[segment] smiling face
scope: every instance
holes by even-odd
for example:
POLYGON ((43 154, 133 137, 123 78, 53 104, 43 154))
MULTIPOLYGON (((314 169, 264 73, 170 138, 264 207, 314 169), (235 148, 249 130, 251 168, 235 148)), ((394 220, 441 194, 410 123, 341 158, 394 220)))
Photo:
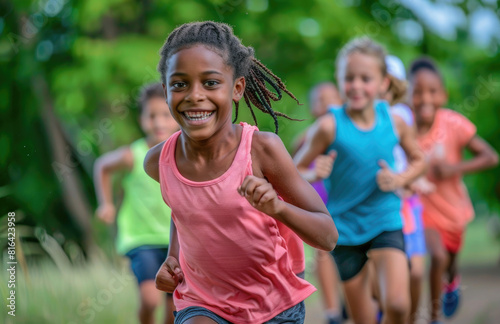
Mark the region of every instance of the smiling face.
POLYGON ((187 136, 194 140, 206 140, 224 128, 231 126, 232 108, 232 102, 241 100, 245 86, 245 82, 243 76, 234 80, 234 73, 232 68, 226 64, 219 54, 202 45, 197 45, 180 50, 168 59, 165 89, 167 100, 173 116, 187 136))
POLYGON ((140 124, 142 129, 147 136, 155 144, 159 143, 167 138, 180 128, 172 116, 168 106, 163 97, 151 97, 143 106, 140 117, 140 124))
POLYGON ((386 92, 389 82, 388 78, 382 73, 381 64, 377 57, 359 52, 353 52, 347 56, 343 65, 344 70, 339 75, 339 80, 349 109, 359 111, 373 106, 374 100, 382 93, 386 92))
POLYGON ((447 96, 440 78, 435 72, 427 69, 422 69, 413 76, 410 89, 412 107, 414 110, 416 121, 418 125, 431 125, 433 122, 438 108, 442 107, 447 102, 447 96))

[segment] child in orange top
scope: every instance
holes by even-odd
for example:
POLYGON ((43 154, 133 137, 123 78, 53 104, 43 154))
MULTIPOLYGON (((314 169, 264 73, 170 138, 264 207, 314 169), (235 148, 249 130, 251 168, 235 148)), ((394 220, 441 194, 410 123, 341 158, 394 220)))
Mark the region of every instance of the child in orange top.
POLYGON ((462 181, 462 175, 494 166, 498 163, 498 157, 495 151, 480 137, 476 133, 476 127, 463 115, 442 107, 448 101, 441 74, 431 60, 423 58, 413 62, 410 71, 410 98, 414 111, 418 135, 417 139, 420 146, 426 154, 429 161, 429 169, 423 186, 417 182, 415 189, 423 193, 421 197, 423 205, 423 219, 426 230, 426 241, 428 250, 432 257, 431 262, 430 282, 432 303, 431 320, 435 323, 439 323, 440 301, 443 277, 446 273, 446 285, 443 297, 443 313, 448 317, 454 314, 458 306, 459 296, 459 278, 457 274, 457 254, 461 248, 466 225, 474 216, 473 208, 466 189, 462 181), (474 153, 474 158, 463 162, 462 154, 465 148, 474 153))

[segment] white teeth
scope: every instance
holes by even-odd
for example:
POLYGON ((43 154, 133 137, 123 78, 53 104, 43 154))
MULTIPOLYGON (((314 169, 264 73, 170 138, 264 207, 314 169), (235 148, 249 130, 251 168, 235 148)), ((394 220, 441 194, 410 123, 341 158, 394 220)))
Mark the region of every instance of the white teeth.
POLYGON ((214 112, 184 112, 185 117, 190 120, 197 121, 204 120, 210 117, 213 113, 214 112))

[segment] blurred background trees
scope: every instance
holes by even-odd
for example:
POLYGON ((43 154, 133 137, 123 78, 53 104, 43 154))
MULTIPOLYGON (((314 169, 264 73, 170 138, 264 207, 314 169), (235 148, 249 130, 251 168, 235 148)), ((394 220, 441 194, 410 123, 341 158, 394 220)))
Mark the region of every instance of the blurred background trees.
MULTIPOLYGON (((277 107, 291 116, 307 120, 303 122, 280 121, 280 135, 286 145, 291 145, 294 137, 311 123, 308 111, 308 90, 316 83, 334 79, 334 61, 339 50, 351 37, 367 35, 384 44, 389 52, 400 57, 407 64, 422 54, 433 56, 443 71, 449 95, 449 107, 462 113, 478 125, 478 133, 500 151, 499 115, 497 108, 500 98, 500 21, 497 1, 477 0, 460 1, 396 0, 367 1, 363 0, 313 0, 309 1, 287 0, 134 1, 130 0, 18 0, 0 2, 0 67, 2 74, 0 89, 0 201, 1 215, 5 218, 8 211, 16 211, 20 230, 27 238, 25 242, 46 240, 46 233, 61 245, 70 257, 77 246, 89 254, 98 246, 111 249, 110 230, 94 220, 95 198, 91 176, 93 163, 97 156, 119 146, 128 144, 141 135, 138 125, 135 100, 139 87, 146 82, 158 81, 158 51, 168 34, 179 24, 197 20, 213 20, 230 23, 245 45, 254 47, 258 58, 280 76, 304 105, 300 106, 287 98, 277 107)), ((500 168, 465 177, 479 217, 491 215, 500 209, 500 168)), ((258 113, 259 127, 263 130, 274 130, 272 119, 258 113)), ((252 121, 244 108, 239 119, 252 121)))

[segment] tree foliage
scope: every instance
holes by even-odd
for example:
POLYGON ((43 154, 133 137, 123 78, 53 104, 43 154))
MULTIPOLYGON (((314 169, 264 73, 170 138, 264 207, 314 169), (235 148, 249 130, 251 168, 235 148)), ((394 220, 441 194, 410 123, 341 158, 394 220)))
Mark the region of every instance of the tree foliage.
MULTIPOLYGON (((443 71, 450 97, 449 106, 470 118, 478 127, 478 133, 500 151, 499 116, 495 105, 500 101, 500 65, 497 48, 482 49, 474 47, 466 29, 459 29, 455 41, 445 40, 434 34, 413 12, 396 1, 264 0, 159 1, 105 0, 49 0, 29 1, 17 0, 0 4, 3 15, 0 21, 0 60, 3 79, 0 88, 1 133, 0 138, 0 194, 2 215, 14 210, 24 213, 26 224, 43 227, 51 234, 60 233, 60 240, 76 240, 87 250, 104 234, 103 229, 92 221, 95 202, 91 173, 94 160, 102 153, 129 143, 142 135, 138 126, 135 100, 138 89, 143 83, 160 80, 156 70, 159 49, 171 30, 182 23, 199 20, 223 21, 232 25, 244 44, 253 46, 259 59, 284 80, 288 87, 304 105, 298 105, 288 98, 277 107, 292 117, 307 119, 303 122, 280 120, 280 135, 287 146, 311 123, 307 105, 309 89, 316 83, 334 79, 334 61, 340 47, 353 37, 367 35, 384 44, 391 53, 399 56, 406 63, 423 54, 434 57, 443 71), (413 21, 423 29, 422 40, 408 41, 400 30, 404 21, 413 21)), ((499 209, 500 186, 498 182, 500 172, 497 168, 467 178, 471 194, 478 207, 499 209)), ((272 118, 258 113, 259 128, 273 131, 272 118)), ((250 113, 241 108, 240 120, 251 121, 250 113)))

